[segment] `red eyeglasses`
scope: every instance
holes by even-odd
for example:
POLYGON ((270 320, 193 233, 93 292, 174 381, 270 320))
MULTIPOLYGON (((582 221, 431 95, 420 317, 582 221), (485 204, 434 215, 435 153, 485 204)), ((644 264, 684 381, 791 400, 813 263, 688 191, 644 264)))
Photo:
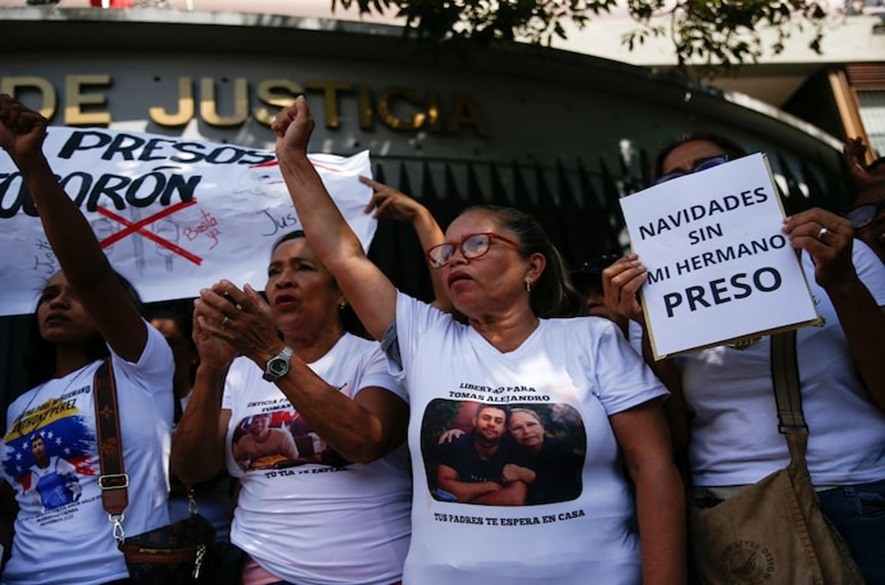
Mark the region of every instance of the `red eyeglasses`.
POLYGON ((460 249, 462 256, 467 259, 474 259, 485 255, 488 251, 493 240, 498 240, 510 246, 516 250, 520 249, 519 244, 507 238, 491 232, 466 235, 460 242, 447 242, 432 247, 425 252, 428 262, 432 268, 441 268, 450 262, 456 249, 460 249))

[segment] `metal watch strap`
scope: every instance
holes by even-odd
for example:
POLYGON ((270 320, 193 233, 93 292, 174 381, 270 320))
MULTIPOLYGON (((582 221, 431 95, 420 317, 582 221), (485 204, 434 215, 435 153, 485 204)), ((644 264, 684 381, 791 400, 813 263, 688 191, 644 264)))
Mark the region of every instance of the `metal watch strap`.
POLYGON ((288 346, 284 346, 280 351, 267 361, 263 375, 263 379, 270 382, 274 382, 285 376, 288 372, 291 359, 294 354, 294 350, 288 346), (270 370, 271 364, 277 361, 284 361, 285 363, 284 371, 280 373, 274 372, 270 370))
POLYGON ((98 481, 101 492, 104 509, 111 515, 120 516, 128 505, 128 489, 129 479, 124 467, 122 451, 122 441, 113 369, 110 364, 110 358, 106 358, 96 372, 93 383, 93 389, 100 473, 98 481))

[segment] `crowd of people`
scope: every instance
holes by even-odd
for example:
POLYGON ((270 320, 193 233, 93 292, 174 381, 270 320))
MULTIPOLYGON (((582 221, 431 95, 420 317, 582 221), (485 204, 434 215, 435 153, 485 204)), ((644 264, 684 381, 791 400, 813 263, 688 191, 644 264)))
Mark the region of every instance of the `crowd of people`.
MULTIPOLYGON (((431 304, 402 293, 370 259, 342 216, 306 154, 315 123, 303 96, 281 112, 272 124, 280 170, 304 229, 280 237, 269 251, 264 292, 223 279, 198 292, 191 316, 157 314, 147 321, 134 290, 108 263, 89 225, 59 185, 42 150, 47 121, 9 96, 0 96, 0 145, 14 162, 33 197, 61 270, 49 279, 37 303, 29 372, 32 387, 9 406, 3 451, 0 536, 6 551, 0 584, 127 584, 129 576, 114 536, 143 533, 185 515, 189 488, 216 527, 229 582, 250 585, 384 585, 645 583, 671 585, 692 580, 686 521, 688 507, 713 507, 790 461, 786 443, 778 431, 768 336, 696 351, 675 359, 653 361, 639 293, 649 274, 637 255, 600 257, 570 271, 536 219, 517 209, 485 205, 465 209, 443 230, 421 203, 379 182, 361 178, 375 192, 365 212, 411 223, 425 252, 436 297, 431 304), (103 509, 97 455, 94 376, 108 362, 116 380, 124 458, 129 476, 129 506, 114 524, 103 509)), ((844 215, 816 208, 787 217, 782 230, 801 259, 822 325, 799 329, 796 342, 803 407, 809 425, 808 466, 824 514, 837 527, 869 583, 885 583, 885 361, 884 177, 878 164, 865 165, 863 143, 850 141, 844 154, 859 197, 844 215)), ((747 153, 725 137, 699 133, 664 146, 654 164, 659 183, 740 158, 747 153)))

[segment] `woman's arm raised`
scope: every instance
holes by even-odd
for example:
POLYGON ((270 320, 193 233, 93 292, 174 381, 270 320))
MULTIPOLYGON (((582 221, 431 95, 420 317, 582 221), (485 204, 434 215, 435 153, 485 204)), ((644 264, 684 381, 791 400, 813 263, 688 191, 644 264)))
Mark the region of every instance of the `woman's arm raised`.
MULTIPOLYGON (((394 188, 374 180, 361 176, 359 181, 373 188, 374 192, 373 197, 364 209, 366 213, 374 211, 374 218, 392 219, 398 221, 408 221, 412 224, 421 246, 424 251, 444 242, 444 234, 431 212, 419 202, 394 188)), ((430 269, 430 275, 435 298, 433 304, 436 308, 449 313, 453 312, 453 307, 445 286, 440 269, 430 269)))
POLYGON ((281 171, 311 247, 335 278, 340 288, 370 334, 379 340, 395 318, 396 302, 396 289, 386 276, 367 258, 358 239, 341 215, 307 156, 307 148, 314 126, 307 103, 303 96, 299 96, 292 105, 278 114, 272 126, 276 139, 276 151, 281 171))
POLYGON ((68 282, 77 293, 99 332, 116 353, 128 361, 138 361, 147 340, 147 326, 117 278, 87 221, 59 184, 42 149, 47 123, 44 117, 4 94, 0 96, 0 147, 6 150, 19 170, 36 204, 45 233, 68 282))

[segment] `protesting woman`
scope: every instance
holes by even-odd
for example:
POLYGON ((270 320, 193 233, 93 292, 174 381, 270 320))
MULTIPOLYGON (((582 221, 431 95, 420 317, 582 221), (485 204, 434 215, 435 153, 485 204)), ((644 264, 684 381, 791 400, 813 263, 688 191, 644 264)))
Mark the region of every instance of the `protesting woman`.
POLYGON ((5 95, 0 96, 0 145, 11 156, 35 202, 49 243, 62 270, 47 281, 36 307, 37 351, 30 356, 33 387, 8 408, 2 475, 13 486, 18 507, 11 557, 2 574, 3 584, 96 584, 127 580, 129 575, 101 501, 93 376, 108 355, 115 379, 125 467, 129 477, 129 503, 121 526, 127 535, 136 535, 168 523, 166 498, 169 438, 172 416, 172 354, 163 336, 140 316, 134 291, 112 269, 84 217, 59 185, 41 149, 46 133, 46 119, 5 95))
POLYGON ((389 585, 401 579, 403 561, 409 542, 409 478, 403 441, 408 410, 401 388, 389 374, 378 344, 346 332, 341 318, 347 304, 333 277, 312 251, 302 232, 294 232, 275 243, 268 268, 266 302, 248 284, 241 290, 225 280, 202 292, 195 304, 194 330, 200 357, 193 393, 174 436, 173 469, 187 484, 214 477, 223 466, 241 483, 230 534, 231 542, 246 553, 241 582, 248 584, 288 582, 310 585, 337 583, 389 585))
MULTIPOLYGON (((427 250, 428 263, 440 272, 452 305, 465 322, 398 292, 380 270, 371 263, 339 213, 305 154, 314 123, 302 96, 277 116, 273 126, 281 169, 314 251, 334 276, 370 334, 383 342, 393 362, 402 365, 411 407, 409 437, 415 481, 412 514, 413 537, 404 572, 404 583, 418 585, 507 583, 511 585, 610 583, 679 583, 684 579, 682 498, 660 401, 666 392, 611 323, 597 318, 553 319, 548 317, 575 314, 581 302, 567 286, 561 259, 535 221, 514 209, 481 207, 463 212, 447 229, 444 242, 427 250), (429 470, 421 445, 437 443, 438 429, 427 423, 440 404, 454 412, 463 400, 512 406, 528 403, 566 404, 581 414, 575 424, 587 429, 582 492, 571 501, 537 506, 501 506, 434 499, 428 483, 429 470), (621 466, 624 461, 636 486, 636 507, 621 466)), ((506 425, 506 409, 498 408, 502 416, 476 427, 476 440, 462 450, 478 464, 496 457, 506 425)), ((457 476, 460 482, 496 483, 495 479, 467 472, 457 476)))
MULTIPOLYGON (((885 583, 885 509, 885 361, 881 360, 885 339, 885 267, 864 243, 853 238, 849 220, 816 207, 786 218, 783 229, 794 249, 801 250, 801 261, 822 322, 820 327, 804 327, 797 332, 796 349, 802 405, 808 428, 807 464, 823 511, 844 538, 869 583, 885 583)), ((771 338, 766 336, 739 345, 708 348, 661 364, 676 375, 663 377, 672 381, 675 402, 682 405, 687 416, 675 416, 674 424, 686 445, 696 505, 709 508, 783 467, 790 461, 787 443, 779 432, 771 362, 771 338)), ((745 153, 729 140, 713 135, 700 135, 670 144, 658 155, 655 176, 665 180, 737 158, 745 153)), ((644 320, 635 294, 647 278, 647 270, 634 254, 618 261, 603 272, 607 305, 640 324, 644 320)))

